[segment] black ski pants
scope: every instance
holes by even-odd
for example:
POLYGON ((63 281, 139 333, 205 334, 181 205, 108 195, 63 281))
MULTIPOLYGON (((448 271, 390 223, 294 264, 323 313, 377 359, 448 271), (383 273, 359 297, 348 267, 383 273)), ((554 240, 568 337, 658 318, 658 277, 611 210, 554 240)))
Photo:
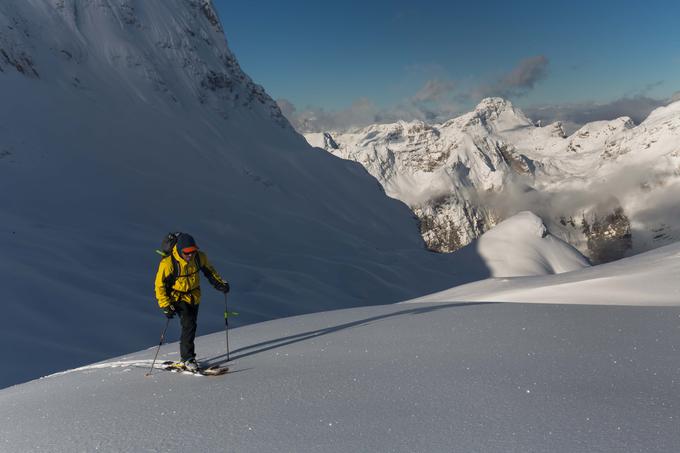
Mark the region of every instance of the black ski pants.
POLYGON ((180 346, 181 361, 185 361, 196 357, 194 343, 197 326, 197 320, 199 305, 191 304, 184 302, 177 302, 174 306, 180 318, 181 327, 180 346))

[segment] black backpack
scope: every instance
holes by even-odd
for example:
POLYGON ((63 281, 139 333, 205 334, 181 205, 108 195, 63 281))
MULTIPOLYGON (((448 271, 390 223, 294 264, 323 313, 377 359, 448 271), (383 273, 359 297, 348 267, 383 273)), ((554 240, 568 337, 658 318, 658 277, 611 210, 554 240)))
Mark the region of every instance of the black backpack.
POLYGON ((161 243, 161 248, 155 251, 163 257, 171 256, 173 247, 176 245, 178 238, 182 233, 180 232, 176 232, 172 233, 168 233, 163 239, 161 243))

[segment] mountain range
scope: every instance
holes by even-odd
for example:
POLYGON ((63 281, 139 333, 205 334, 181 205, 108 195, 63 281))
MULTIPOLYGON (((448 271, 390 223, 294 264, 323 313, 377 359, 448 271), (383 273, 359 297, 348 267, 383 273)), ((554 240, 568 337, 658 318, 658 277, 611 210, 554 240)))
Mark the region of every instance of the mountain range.
POLYGON ((509 452, 675 451, 680 440, 677 422, 680 331, 678 325, 680 242, 596 267, 565 239, 601 262, 677 239, 678 103, 656 111, 638 127, 626 119, 590 124, 566 138, 559 124, 537 127, 507 100, 487 98, 475 111, 440 125, 401 123, 307 137, 330 152, 313 147, 291 127, 267 92, 242 71, 225 38, 220 20, 210 0, 3 0, 0 4, 0 276, 3 292, 0 398, 0 451, 130 451, 509 452), (189 231, 233 290, 224 298, 204 281, 196 349, 201 365, 226 365, 230 372, 218 377, 188 376, 159 369, 159 361, 178 359, 178 325, 160 313, 152 290, 159 259, 154 252, 166 232, 189 231), (233 313, 225 343, 226 306, 233 313))
POLYGON ((467 244, 500 221, 526 209, 538 214, 555 234, 576 247, 595 263, 605 262, 658 247, 680 239, 680 210, 676 202, 680 189, 680 101, 657 109, 638 126, 628 117, 588 123, 567 137, 560 122, 547 125, 537 125, 507 99, 486 97, 473 111, 440 124, 428 124, 420 121, 379 124, 343 132, 332 131, 304 134, 309 143, 340 157, 359 162, 379 181, 389 196, 404 201, 419 219, 421 233, 429 248, 441 252, 451 252, 467 244))

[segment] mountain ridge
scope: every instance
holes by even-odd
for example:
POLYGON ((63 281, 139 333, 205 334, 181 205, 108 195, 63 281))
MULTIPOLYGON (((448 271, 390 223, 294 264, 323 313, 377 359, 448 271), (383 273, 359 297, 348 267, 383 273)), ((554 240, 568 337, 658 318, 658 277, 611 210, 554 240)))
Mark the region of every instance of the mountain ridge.
POLYGON ((680 103, 676 102, 656 110, 642 123, 636 126, 629 117, 588 123, 567 137, 559 122, 543 126, 536 125, 509 101, 501 98, 486 98, 473 111, 439 124, 428 124, 421 121, 374 125, 345 132, 308 133, 304 135, 310 144, 343 158, 359 162, 382 183, 387 194, 408 204, 421 221, 421 233, 429 248, 441 252, 451 252, 467 244, 501 220, 527 209, 537 212, 555 233, 597 262, 607 261, 663 245, 680 238, 680 212, 665 213, 668 197, 679 184, 680 164, 680 103), (639 201, 646 198, 643 216, 639 201), (662 237, 654 232, 660 229, 664 231, 662 237), (653 215, 650 211, 655 206, 659 207, 653 215), (596 232, 590 227, 597 223, 596 232))

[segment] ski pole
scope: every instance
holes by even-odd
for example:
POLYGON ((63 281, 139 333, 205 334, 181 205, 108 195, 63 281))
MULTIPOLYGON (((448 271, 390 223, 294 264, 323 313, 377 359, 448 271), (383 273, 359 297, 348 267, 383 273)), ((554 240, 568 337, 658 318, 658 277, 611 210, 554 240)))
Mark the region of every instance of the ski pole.
POLYGON ((225 325, 226 343, 227 349, 227 362, 231 361, 230 360, 229 340, 228 327, 228 317, 229 315, 227 305, 227 293, 224 293, 225 303, 225 309, 224 313, 225 325))
POLYGON ((168 327, 169 326, 170 318, 167 318, 167 320, 164 328, 162 332, 160 337, 160 341, 154 358, 150 369, 145 375, 146 376, 150 376, 152 372, 154 366, 159 352, 162 344, 163 344, 165 335, 168 327))
POLYGON ((230 360, 229 335, 228 332, 229 327, 228 322, 228 318, 231 316, 238 316, 239 313, 235 312, 230 312, 228 311, 227 300, 227 293, 224 293, 225 301, 225 309, 224 313, 225 325, 226 340, 227 350, 227 362, 231 361, 230 360))

